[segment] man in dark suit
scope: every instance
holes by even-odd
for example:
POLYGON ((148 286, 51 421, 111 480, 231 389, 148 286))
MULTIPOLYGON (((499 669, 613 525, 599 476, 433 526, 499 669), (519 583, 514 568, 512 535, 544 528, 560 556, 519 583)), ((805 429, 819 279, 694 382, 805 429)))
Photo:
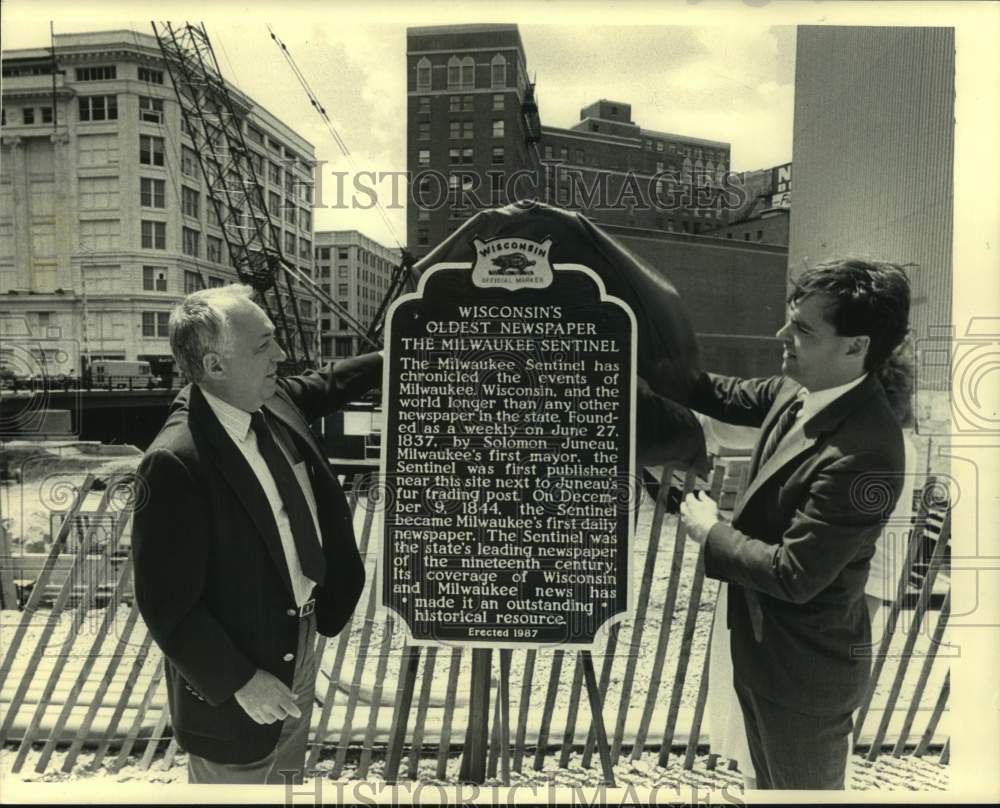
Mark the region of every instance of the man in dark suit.
POLYGON ((317 671, 316 632, 333 637, 343 628, 361 595, 365 568, 356 546, 348 503, 308 424, 381 383, 382 361, 379 353, 361 356, 294 377, 279 379, 275 370, 285 357, 266 313, 252 301, 250 287, 234 285, 190 294, 170 315, 170 338, 174 358, 192 383, 177 395, 164 426, 141 461, 133 537, 136 600, 146 624, 164 654, 170 713, 176 739, 189 756, 190 783, 283 783, 283 772, 302 774, 317 671))
POLYGON ((687 405, 718 420, 763 428, 752 457, 750 484, 734 508, 731 525, 721 521, 715 502, 703 495, 688 495, 680 512, 689 537, 705 546, 705 574, 728 583, 734 682, 744 717, 758 788, 843 789, 854 710, 859 706, 869 675, 870 628, 864 593, 875 542, 902 489, 904 465, 903 435, 877 376, 908 332, 909 288, 904 273, 897 266, 849 260, 824 264, 800 275, 789 297, 787 322, 776 335, 783 341, 782 376, 745 380, 702 373, 687 405))

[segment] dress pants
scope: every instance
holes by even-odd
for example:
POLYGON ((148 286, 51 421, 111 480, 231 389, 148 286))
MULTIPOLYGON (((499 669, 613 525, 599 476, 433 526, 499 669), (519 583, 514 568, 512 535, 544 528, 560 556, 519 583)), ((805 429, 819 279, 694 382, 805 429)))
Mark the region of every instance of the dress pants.
POLYGON ((844 789, 846 769, 851 748, 852 713, 818 716, 801 713, 769 700, 735 682, 736 690, 743 716, 758 789, 844 789))
POLYGON ((319 660, 316 653, 316 628, 315 615, 311 614, 300 619, 298 646, 296 654, 297 664, 292 685, 294 697, 301 714, 300 718, 287 717, 283 722, 278 742, 274 750, 261 760, 245 764, 228 764, 218 763, 188 753, 188 780, 190 784, 272 784, 283 785, 287 782, 301 785, 315 693, 315 686, 319 660))

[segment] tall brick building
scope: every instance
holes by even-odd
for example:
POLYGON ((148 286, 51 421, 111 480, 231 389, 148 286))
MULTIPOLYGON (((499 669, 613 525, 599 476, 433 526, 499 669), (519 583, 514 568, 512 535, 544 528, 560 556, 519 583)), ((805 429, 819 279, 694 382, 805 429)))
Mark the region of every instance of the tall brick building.
POLYGON ((461 204, 458 197, 475 197, 483 206, 505 205, 511 196, 505 184, 515 171, 537 171, 537 129, 531 125, 531 88, 529 84, 523 45, 516 25, 471 24, 467 25, 409 28, 407 34, 407 163, 413 185, 407 215, 407 244, 412 254, 419 259, 476 212, 475 204, 461 204), (421 204, 411 204, 416 197, 421 204))
POLYGON ((481 206, 496 207, 518 198, 535 198, 583 213, 673 281, 684 296, 699 336, 706 368, 751 376, 773 371, 781 351, 773 335, 783 320, 787 248, 709 237, 709 232, 731 221, 733 211, 746 209, 753 196, 731 180, 730 143, 646 129, 633 120, 630 104, 603 98, 582 108, 579 121, 568 128, 541 125, 536 90, 530 82, 525 51, 517 26, 480 24, 407 29, 407 158, 412 184, 407 213, 407 247, 418 260, 459 227, 481 206))

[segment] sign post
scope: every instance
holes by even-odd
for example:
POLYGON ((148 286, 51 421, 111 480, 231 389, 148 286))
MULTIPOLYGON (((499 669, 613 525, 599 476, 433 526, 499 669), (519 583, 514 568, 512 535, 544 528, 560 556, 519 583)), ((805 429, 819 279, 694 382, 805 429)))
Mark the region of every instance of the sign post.
MULTIPOLYGON (((559 647, 590 651, 598 633, 626 617, 632 607, 629 562, 638 492, 634 477, 636 327, 633 312, 620 300, 607 296, 599 275, 581 265, 549 265, 550 243, 506 237, 474 242, 477 258, 471 272, 468 264, 435 265, 422 275, 417 293, 397 299, 387 315, 382 473, 386 494, 379 569, 383 606, 399 615, 413 645, 469 645, 476 649, 559 647)), ((481 781, 479 753, 485 754, 489 708, 489 654, 474 654, 469 745, 462 775, 481 781)), ((595 721, 601 724, 599 693, 587 677, 595 721)))

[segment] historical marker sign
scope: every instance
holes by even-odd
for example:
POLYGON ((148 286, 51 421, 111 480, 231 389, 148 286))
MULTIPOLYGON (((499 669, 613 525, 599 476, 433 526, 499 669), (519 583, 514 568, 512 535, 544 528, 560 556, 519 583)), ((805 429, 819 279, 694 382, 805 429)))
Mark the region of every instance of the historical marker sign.
POLYGON ((633 529, 636 330, 633 314, 622 301, 605 296, 601 279, 585 266, 548 264, 549 242, 504 238, 476 242, 476 265, 437 265, 423 274, 418 291, 395 302, 387 317, 382 471, 386 494, 380 560, 382 604, 400 614, 416 644, 457 643, 495 647, 546 644, 591 645, 599 627, 624 617, 631 607, 629 554, 633 529))

